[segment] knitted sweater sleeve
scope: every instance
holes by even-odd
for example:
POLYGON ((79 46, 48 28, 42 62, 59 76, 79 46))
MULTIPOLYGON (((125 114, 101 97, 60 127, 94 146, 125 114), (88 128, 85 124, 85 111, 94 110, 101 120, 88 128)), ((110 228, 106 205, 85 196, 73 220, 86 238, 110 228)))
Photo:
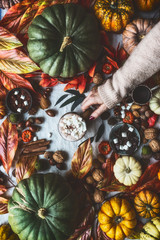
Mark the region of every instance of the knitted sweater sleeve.
POLYGON ((124 65, 113 75, 112 79, 108 79, 103 85, 99 86, 98 91, 101 98, 107 107, 110 109, 123 99, 129 91, 133 89, 136 85, 140 84, 160 70, 160 20, 145 37, 138 45, 126 61, 124 65))

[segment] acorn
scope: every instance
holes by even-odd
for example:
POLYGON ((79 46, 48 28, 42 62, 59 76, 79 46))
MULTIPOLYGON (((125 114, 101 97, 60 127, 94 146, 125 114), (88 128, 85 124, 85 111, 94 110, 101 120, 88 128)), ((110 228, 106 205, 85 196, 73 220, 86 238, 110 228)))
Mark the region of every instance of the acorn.
POLYGON ((51 103, 49 99, 44 97, 45 96, 41 96, 40 101, 40 106, 42 109, 46 109, 50 107, 49 106, 51 105, 51 103))
POLYGON ((53 117, 55 116, 55 111, 51 109, 48 109, 46 112, 48 116, 53 117))

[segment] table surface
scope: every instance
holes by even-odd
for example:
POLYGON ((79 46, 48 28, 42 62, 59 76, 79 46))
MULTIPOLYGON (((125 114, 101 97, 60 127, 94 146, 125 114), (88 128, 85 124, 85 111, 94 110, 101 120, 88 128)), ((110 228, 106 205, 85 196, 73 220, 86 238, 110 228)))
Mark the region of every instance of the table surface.
MULTIPOLYGON (((71 104, 68 105, 62 108, 59 108, 59 104, 58 106, 54 106, 58 98, 64 94, 63 89, 65 85, 61 84, 57 85, 53 89, 50 99, 52 104, 50 108, 54 109, 56 112, 56 116, 52 118, 48 116, 45 112, 45 111, 40 109, 36 115, 37 116, 46 118, 45 119, 45 123, 42 125, 42 129, 35 135, 40 139, 45 138, 52 141, 50 145, 50 150, 55 151, 60 150, 64 151, 68 153, 68 158, 66 162, 67 164, 67 170, 70 169, 71 163, 72 158, 74 153, 78 147, 78 145, 86 139, 95 135, 99 126, 101 125, 102 121, 100 118, 96 120, 92 121, 90 121, 88 125, 88 129, 86 135, 80 140, 76 142, 70 142, 63 139, 60 135, 58 131, 58 124, 59 120, 63 114, 64 114, 71 111, 71 104)), ((105 127, 105 131, 102 138, 97 143, 95 142, 92 143, 93 151, 93 156, 97 156, 98 152, 98 147, 99 143, 103 140, 107 140, 109 139, 109 135, 111 128, 112 127, 107 124, 107 121, 104 121, 105 127)), ((117 46, 117 45, 120 41, 122 44, 122 36, 119 34, 109 34, 110 41, 112 42, 113 46, 117 46)), ((0 224, 7 222, 8 217, 8 213, 0 216, 0 224)), ((49 172, 59 172, 63 175, 66 171, 62 170, 62 171, 58 170, 56 167, 52 166, 49 170, 49 172)), ((155 14, 153 13, 149 14, 151 15, 137 13, 137 16, 147 17, 151 17, 155 14)), ((79 106, 74 110, 78 113, 82 113, 80 106, 79 106)), ((26 112, 25 116, 26 120, 29 116, 30 115, 26 112)), ((1 11, 1 16, 3 16, 5 12, 6 11, 1 11)), ((1 165, 0 170, 3 171, 3 167, 1 165)), ((12 169, 11 169, 9 174, 12 175, 12 169)), ((3 119, 4 120, 0 120, 0 124, 5 120, 3 119)), ((9 193, 10 195, 11 193, 11 189, 9 193)), ((88 94, 87 92, 86 95, 88 94)))

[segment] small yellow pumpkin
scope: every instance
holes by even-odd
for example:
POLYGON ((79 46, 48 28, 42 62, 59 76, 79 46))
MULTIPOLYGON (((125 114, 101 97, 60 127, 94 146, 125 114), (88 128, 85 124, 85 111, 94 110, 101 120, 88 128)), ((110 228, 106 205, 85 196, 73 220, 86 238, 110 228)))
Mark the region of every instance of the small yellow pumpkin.
POLYGON ((156 240, 160 239, 160 217, 156 217, 156 218, 151 219, 151 221, 147 222, 144 226, 141 233, 140 234, 140 240, 156 240))
POLYGON ((119 158, 118 158, 113 168, 114 174, 117 180, 121 183, 122 183, 127 186, 130 186, 137 183, 138 180, 142 173, 141 166, 139 162, 137 162, 135 158, 130 156, 123 156, 119 158))
POLYGON ((149 102, 149 106, 152 111, 157 114, 160 115, 160 88, 158 88, 153 94, 153 95, 149 102))
POLYGON ((103 28, 107 31, 119 32, 123 29, 125 28, 125 27, 133 16, 134 12, 134 9, 132 0, 97 0, 95 3, 94 7, 95 13, 97 17, 100 21, 103 28))
POLYGON ((137 194, 134 200, 134 204, 135 208, 139 215, 140 216, 144 218, 153 218, 157 216, 160 212, 160 200, 157 194, 148 190, 143 190, 137 194))
POLYGON ((19 238, 12 230, 10 226, 11 225, 5 224, 3 225, 1 225, 0 228, 0 240, 19 240, 19 238))
POLYGON ((126 199, 115 197, 114 197, 110 199, 111 200, 105 202, 102 206, 98 214, 98 220, 100 224, 100 228, 101 228, 103 232, 105 232, 107 236, 116 240, 122 240, 126 237, 130 235, 132 231, 135 227, 137 223, 135 210, 134 209, 130 203, 126 199))
POLYGON ((137 7, 140 11, 144 11, 146 12, 151 11, 155 9, 156 9, 156 6, 157 8, 159 4, 160 6, 160 1, 158 0, 135 0, 135 3, 137 7))

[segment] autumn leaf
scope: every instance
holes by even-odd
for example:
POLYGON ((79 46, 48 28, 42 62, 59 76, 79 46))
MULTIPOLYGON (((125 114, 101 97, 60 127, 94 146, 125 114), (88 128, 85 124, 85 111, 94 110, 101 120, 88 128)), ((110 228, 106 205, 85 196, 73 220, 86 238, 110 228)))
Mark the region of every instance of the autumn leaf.
POLYGON ((88 73, 90 77, 94 77, 95 71, 97 64, 97 62, 95 62, 89 70, 88 73))
POLYGON ((6 186, 2 185, 0 185, 0 195, 4 194, 7 190, 6 186))
POLYGON ((18 145, 18 134, 16 126, 9 122, 10 121, 6 118, 5 120, 0 127, 0 160, 2 161, 3 165, 4 168, 7 174, 8 174, 12 164, 12 162, 14 158, 18 145))
MULTIPOLYGON (((155 186, 153 184, 158 184, 160 186, 160 181, 157 181, 157 174, 160 168, 160 161, 157 162, 148 166, 140 178, 138 182, 134 185, 130 187, 129 191, 132 193, 135 191, 137 192, 141 190, 143 188, 144 190, 144 185, 146 185, 154 188, 155 186), (155 183, 154 182, 155 180, 155 183)), ((160 187, 159 189, 160 192, 160 187)))
POLYGON ((16 48, 17 48, 23 45, 16 37, 7 30, 5 28, 1 27, 0 28, 0 50, 10 50, 16 48))
POLYGON ((10 73, 24 74, 27 73, 32 72, 38 70, 39 70, 39 68, 26 54, 21 51, 17 49, 14 49, 10 50, 6 50, 8 51, 2 50, 0 50, 0 70, 10 73))
POLYGON ((16 165, 16 179, 18 184, 22 179, 23 179, 27 178, 31 176, 35 170, 35 164, 37 160, 37 156, 28 157, 22 156, 24 157, 20 157, 20 158, 16 165))
MULTIPOLYGON (((13 73, 9 73, 4 71, 0 71, 0 85, 3 84, 1 85, 9 91, 14 88, 21 87, 23 87, 31 90, 34 91, 34 90, 30 82, 24 78, 18 75, 13 73)), ((1 89, 0 92, 1 94, 1 89)))
POLYGON ((5 197, 0 197, 0 214, 4 214, 8 213, 8 199, 4 198, 5 197))
POLYGON ((95 218, 95 211, 93 207, 89 206, 88 207, 83 210, 82 210, 80 218, 82 218, 82 219, 79 225, 75 230, 75 231, 70 237, 68 240, 78 240, 76 239, 83 240, 91 240, 92 231, 93 225, 95 218))
POLYGON ((77 150, 74 154, 71 164, 71 167, 72 173, 76 178, 81 179, 88 173, 92 166, 92 148, 91 143, 89 138, 88 140, 83 143, 79 146, 77 150))
POLYGON ((57 78, 53 78, 48 75, 48 74, 43 73, 42 72, 41 77, 42 78, 39 84, 40 86, 45 87, 52 87, 58 84, 58 79, 57 78))
POLYGON ((73 2, 71 3, 76 3, 79 1, 77 0, 54 0, 56 1, 50 0, 36 0, 38 1, 32 0, 25 0, 15 5, 9 9, 3 18, 0 24, 2 26, 9 30, 11 32, 16 34, 20 34, 24 35, 27 33, 29 25, 30 25, 32 21, 37 15, 41 14, 46 7, 56 4, 63 4, 73 2))
POLYGON ((4 99, 6 96, 7 92, 3 85, 1 81, 1 78, 0 80, 0 100, 4 99))
POLYGON ((108 192, 116 192, 114 191, 126 192, 127 188, 127 187, 119 182, 114 178, 109 185, 108 183, 107 185, 107 179, 105 179, 102 181, 98 183, 97 188, 98 188, 103 191, 108 192))

